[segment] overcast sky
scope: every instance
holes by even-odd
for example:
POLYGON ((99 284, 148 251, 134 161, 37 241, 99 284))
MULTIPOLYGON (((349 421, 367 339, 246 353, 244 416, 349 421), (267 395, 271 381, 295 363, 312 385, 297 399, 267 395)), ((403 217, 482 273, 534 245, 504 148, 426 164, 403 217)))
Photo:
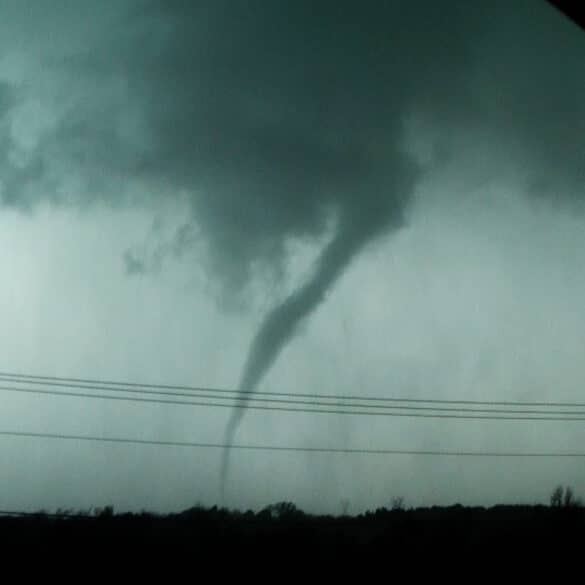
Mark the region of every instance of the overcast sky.
MULTIPOLYGON (((108 0, 0 0, 0 371, 229 388, 252 378, 260 391, 443 399, 584 402, 585 194, 585 34, 543 1, 434 1, 108 0), (269 313, 273 321, 250 355, 250 346, 269 313), (263 364, 254 375, 244 373, 246 363, 263 364)), ((226 506, 257 508, 286 499, 307 510, 338 513, 345 499, 353 512, 388 504, 394 496, 404 496, 407 505, 546 501, 556 483, 570 484, 585 497, 585 475, 580 459, 513 459, 346 455, 240 451, 232 453, 226 506)), ((112 504, 118 509, 180 510, 198 503, 219 504, 221 451, 69 442, 0 437, 0 509, 79 508, 112 504)), ((583 422, 473 421, 247 411, 236 432, 235 443, 316 447, 429 450, 581 452, 585 437, 583 422)), ((231 410, 19 394, 1 391, 0 430, 223 443, 231 410)))

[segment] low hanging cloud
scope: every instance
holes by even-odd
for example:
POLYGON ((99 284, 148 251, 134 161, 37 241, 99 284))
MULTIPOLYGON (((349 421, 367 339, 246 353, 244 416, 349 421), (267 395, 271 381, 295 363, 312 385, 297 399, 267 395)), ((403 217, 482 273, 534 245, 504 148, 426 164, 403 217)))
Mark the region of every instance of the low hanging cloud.
MULTIPOLYGON (((469 53, 462 25, 457 26, 462 3, 457 2, 447 11, 423 4, 370 2, 358 8, 351 2, 252 3, 214 2, 127 3, 119 12, 118 26, 105 33, 100 44, 53 60, 60 81, 70 87, 71 104, 37 151, 39 161, 58 160, 63 169, 82 176, 97 197, 117 204, 121 198, 120 183, 138 181, 145 193, 189 191, 193 219, 205 233, 211 267, 229 289, 237 289, 249 279, 255 262, 276 268, 285 261, 285 243, 291 239, 321 236, 332 218, 362 207, 372 195, 362 185, 392 172, 392 155, 401 139, 404 113, 417 101, 426 104, 443 116, 458 110, 469 53)), ((5 200, 18 205, 16 196, 5 200)))
MULTIPOLYGON (((338 214, 348 214, 366 203, 374 190, 362 188, 375 178, 392 172, 392 154, 402 142, 405 121, 416 116, 431 128, 436 144, 457 158, 456 135, 475 135, 464 144, 493 151, 508 150, 533 176, 533 192, 557 198, 570 191, 574 201, 582 196, 585 119, 585 84, 581 71, 585 45, 579 31, 545 2, 450 2, 368 1, 273 2, 262 0, 240 3, 222 1, 168 2, 130 0, 105 3, 98 19, 62 0, 49 7, 35 6, 27 17, 18 3, 8 3, 7 13, 30 37, 29 59, 45 93, 55 98, 55 120, 20 167, 9 160, 15 149, 6 142, 6 120, 0 145, 4 203, 29 208, 37 198, 83 204, 90 200, 129 205, 188 192, 192 220, 204 234, 209 266, 226 291, 238 291, 251 277, 257 264, 277 270, 286 262, 286 242, 296 239, 319 238, 338 214), (62 26, 65 34, 60 42, 53 40, 62 26)), ((4 85, 0 91, 0 111, 10 117, 10 89, 4 85)), ((21 101, 40 91, 32 78, 22 85, 21 101)))

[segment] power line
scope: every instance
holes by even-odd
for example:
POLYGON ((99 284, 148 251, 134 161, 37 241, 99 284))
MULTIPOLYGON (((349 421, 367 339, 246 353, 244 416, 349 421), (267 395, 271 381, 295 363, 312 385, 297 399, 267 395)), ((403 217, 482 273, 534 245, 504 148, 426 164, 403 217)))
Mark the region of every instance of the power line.
MULTIPOLYGON (((195 395, 183 393, 161 393, 147 390, 127 389, 117 389, 78 384, 56 383, 36 383, 45 386, 108 391, 115 390, 126 393, 162 396, 175 396, 216 400, 231 400, 235 402, 225 405, 231 407, 240 403, 246 406, 252 403, 288 404, 292 405, 345 408, 349 409, 392 410, 474 413, 517 414, 537 414, 567 416, 585 416, 585 411, 551 411, 489 408, 484 409, 448 407, 411 406, 407 404, 401 404, 393 403, 389 405, 355 403, 327 402, 274 398, 270 399, 251 395, 244 397, 240 396, 224 397, 211 394, 195 395)), ((158 403, 203 405, 199 402, 156 399, 149 400, 140 398, 134 399, 128 396, 121 397, 91 393, 83 393, 45 390, 41 388, 24 388, 20 386, 0 386, 0 390, 16 392, 44 394, 60 396, 88 397, 115 400, 142 401, 158 403)))
MULTIPOLYGON (((94 389, 107 391, 132 392, 137 388, 139 393, 150 394, 188 396, 192 394, 177 394, 165 391, 172 390, 194 393, 211 393, 219 395, 231 395, 227 397, 242 396, 240 391, 231 389, 196 386, 139 383, 118 381, 50 376, 33 375, 18 373, 0 372, 0 381, 23 383, 29 383, 55 386, 94 389), (161 392, 151 392, 152 388, 161 392)), ((329 400, 335 400, 385 402, 416 403, 491 406, 538 407, 585 408, 585 403, 569 402, 493 401, 437 399, 343 395, 253 391, 248 396, 255 396, 302 398, 329 400)))
MULTIPOLYGON (((289 412, 317 414, 333 414, 348 415, 448 419, 485 420, 514 421, 538 421, 585 422, 584 412, 564 413, 560 412, 518 411, 500 411, 492 410, 444 408, 428 409, 434 412, 419 412, 416 407, 392 407, 388 406, 383 408, 401 408, 410 412, 402 412, 383 410, 366 410, 334 408, 318 408, 258 405, 254 403, 253 399, 249 402, 239 399, 232 403, 147 398, 64 391, 44 390, 45 389, 0 386, 0 391, 6 391, 20 393, 55 396, 122 401, 137 403, 164 404, 188 406, 223 408, 237 408, 275 412, 289 412), (455 411, 459 414, 450 414, 455 411)), ((367 405, 365 407, 369 409, 375 408, 367 405)))
MULTIPOLYGON (((230 400, 247 403, 251 401, 275 404, 293 404, 298 405, 349 408, 387 409, 422 411, 466 412, 511 414, 549 414, 578 416, 585 416, 585 411, 566 411, 556 412, 537 410, 519 410, 521 402, 513 409, 476 409, 451 407, 423 406, 409 406, 405 400, 388 398, 391 404, 371 404, 340 402, 342 399, 331 396, 328 402, 320 402, 319 400, 287 399, 280 398, 281 394, 264 392, 259 398, 254 392, 243 396, 235 390, 225 392, 231 392, 234 396, 226 396, 222 394, 216 394, 214 389, 207 389, 213 394, 192 394, 184 392, 177 392, 146 390, 131 388, 116 388, 105 386, 76 383, 56 382, 37 382, 4 378, 0 374, 0 381, 13 382, 20 384, 30 383, 43 386, 87 390, 99 390, 109 392, 122 392, 126 394, 132 394, 162 396, 174 396, 188 398, 199 398, 215 400, 230 400), (265 398, 266 395, 277 396, 279 398, 265 398)), ((461 402, 453 401, 452 403, 468 406, 475 405, 479 406, 485 404, 478 402, 461 402)), ((0 390, 19 391, 18 387, 0 387, 0 390)), ((409 400, 416 404, 427 403, 420 400, 409 400)), ((441 403, 449 403, 449 401, 429 401, 428 403, 436 402, 441 403)), ((307 396, 305 395, 283 394, 289 396, 307 396)), ((68 395, 64 391, 55 394, 68 395)), ((571 408, 570 404, 565 404, 564 408, 571 408)), ((524 403, 523 407, 531 403, 524 403)), ((493 403, 496 407, 499 403, 493 403)))
POLYGON ((422 450, 350 448, 281 446, 273 445, 242 444, 228 445, 224 443, 177 441, 165 441, 116 437, 101 437, 85 435, 76 435, 49 433, 0 430, 0 436, 8 437, 23 438, 45 439, 139 445, 205 449, 224 449, 228 448, 237 450, 260 451, 313 453, 320 454, 356 454, 379 455, 430 456, 467 457, 520 458, 524 457, 533 458, 585 458, 585 452, 516 452, 460 451, 422 450))

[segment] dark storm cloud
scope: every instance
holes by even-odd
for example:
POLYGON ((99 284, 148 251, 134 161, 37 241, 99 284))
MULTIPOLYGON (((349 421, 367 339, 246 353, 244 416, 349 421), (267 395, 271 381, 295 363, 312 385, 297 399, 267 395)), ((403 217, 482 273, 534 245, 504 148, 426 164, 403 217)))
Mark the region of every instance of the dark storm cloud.
MULTIPOLYGON (((497 150, 509 148, 523 165, 532 164, 535 191, 559 194, 558 184, 580 185, 583 169, 585 82, 581 73, 585 44, 577 29, 544 4, 522 0, 512 6, 505 2, 360 2, 321 0, 320 2, 222 1, 127 2, 112 11, 99 42, 85 47, 73 44, 61 59, 52 56, 52 65, 73 98, 54 134, 41 143, 35 165, 38 172, 49 161, 66 160, 73 172, 81 174, 98 196, 116 204, 122 197, 119 185, 137 180, 149 185, 148 192, 189 191, 194 220, 205 235, 210 262, 228 289, 238 289, 250 276, 254 262, 279 267, 285 259, 285 244, 289 239, 321 235, 332 217, 358 209, 371 194, 361 187, 373 177, 392 172, 392 157, 388 154, 401 140, 405 115, 415 112, 440 131, 440 140, 447 148, 454 133, 491 131, 497 150)), ((15 172, 7 201, 17 203, 25 177, 15 172)), ((46 188, 38 193, 52 196, 46 188)))
MULTIPOLYGON (((356 193, 362 181, 386 168, 384 149, 396 141, 404 112, 415 108, 444 129, 443 141, 456 128, 486 126, 495 131, 502 143, 517 143, 519 155, 527 151, 547 168, 538 185, 550 184, 550 172, 576 181, 582 174, 585 89, 581 66, 585 53, 581 32, 542 2, 441 2, 310 2, 221 2, 129 2, 104 6, 112 14, 98 41, 84 46, 73 41, 61 57, 51 54, 51 64, 60 83, 68 70, 67 93, 77 98, 53 136, 41 143, 36 168, 64 157, 112 202, 121 196, 107 181, 145 177, 161 186, 191 190, 194 216, 206 232, 217 270, 233 284, 245 281, 254 260, 282 261, 287 238, 320 234, 330 214, 359 202, 365 195, 356 193)), ((66 40, 76 25, 83 31, 88 25, 78 9, 71 18, 64 9, 50 18, 51 44, 61 21, 66 40)), ((20 175, 15 173, 7 200, 18 203, 20 175)), ((43 188, 42 196, 55 196, 43 188)))
POLYGON ((463 79, 470 63, 458 2, 446 10, 432 4, 367 2, 358 8, 353 2, 254 2, 169 2, 137 5, 134 15, 104 40, 103 45, 69 59, 81 96, 77 108, 69 112, 54 139, 77 166, 97 181, 112 177, 145 179, 162 190, 187 189, 191 194, 193 217, 204 232, 215 270, 231 287, 245 283, 255 261, 279 265, 284 258, 285 244, 291 238, 321 235, 331 218, 360 209, 374 193, 362 188, 375 176, 393 174, 391 153, 400 141, 404 112, 416 102, 432 108, 442 119, 461 110, 465 101, 463 79), (120 129, 129 116, 137 122, 128 135, 120 129))

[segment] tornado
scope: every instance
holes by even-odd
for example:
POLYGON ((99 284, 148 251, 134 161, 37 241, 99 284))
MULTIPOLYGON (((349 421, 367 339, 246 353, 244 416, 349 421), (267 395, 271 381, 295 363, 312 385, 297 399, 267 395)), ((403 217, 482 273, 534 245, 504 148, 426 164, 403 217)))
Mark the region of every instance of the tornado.
POLYGON ((335 234, 319 256, 311 278, 266 315, 251 343, 238 388, 238 403, 234 408, 225 428, 225 444, 221 466, 221 498, 225 501, 231 451, 237 431, 243 419, 253 394, 265 375, 294 336, 299 324, 304 320, 325 301, 327 294, 363 248, 382 234, 397 229, 404 224, 404 211, 413 189, 419 169, 408 155, 397 155, 391 166, 397 174, 390 183, 379 187, 379 191, 364 198, 356 204, 354 199, 341 212, 335 234))

